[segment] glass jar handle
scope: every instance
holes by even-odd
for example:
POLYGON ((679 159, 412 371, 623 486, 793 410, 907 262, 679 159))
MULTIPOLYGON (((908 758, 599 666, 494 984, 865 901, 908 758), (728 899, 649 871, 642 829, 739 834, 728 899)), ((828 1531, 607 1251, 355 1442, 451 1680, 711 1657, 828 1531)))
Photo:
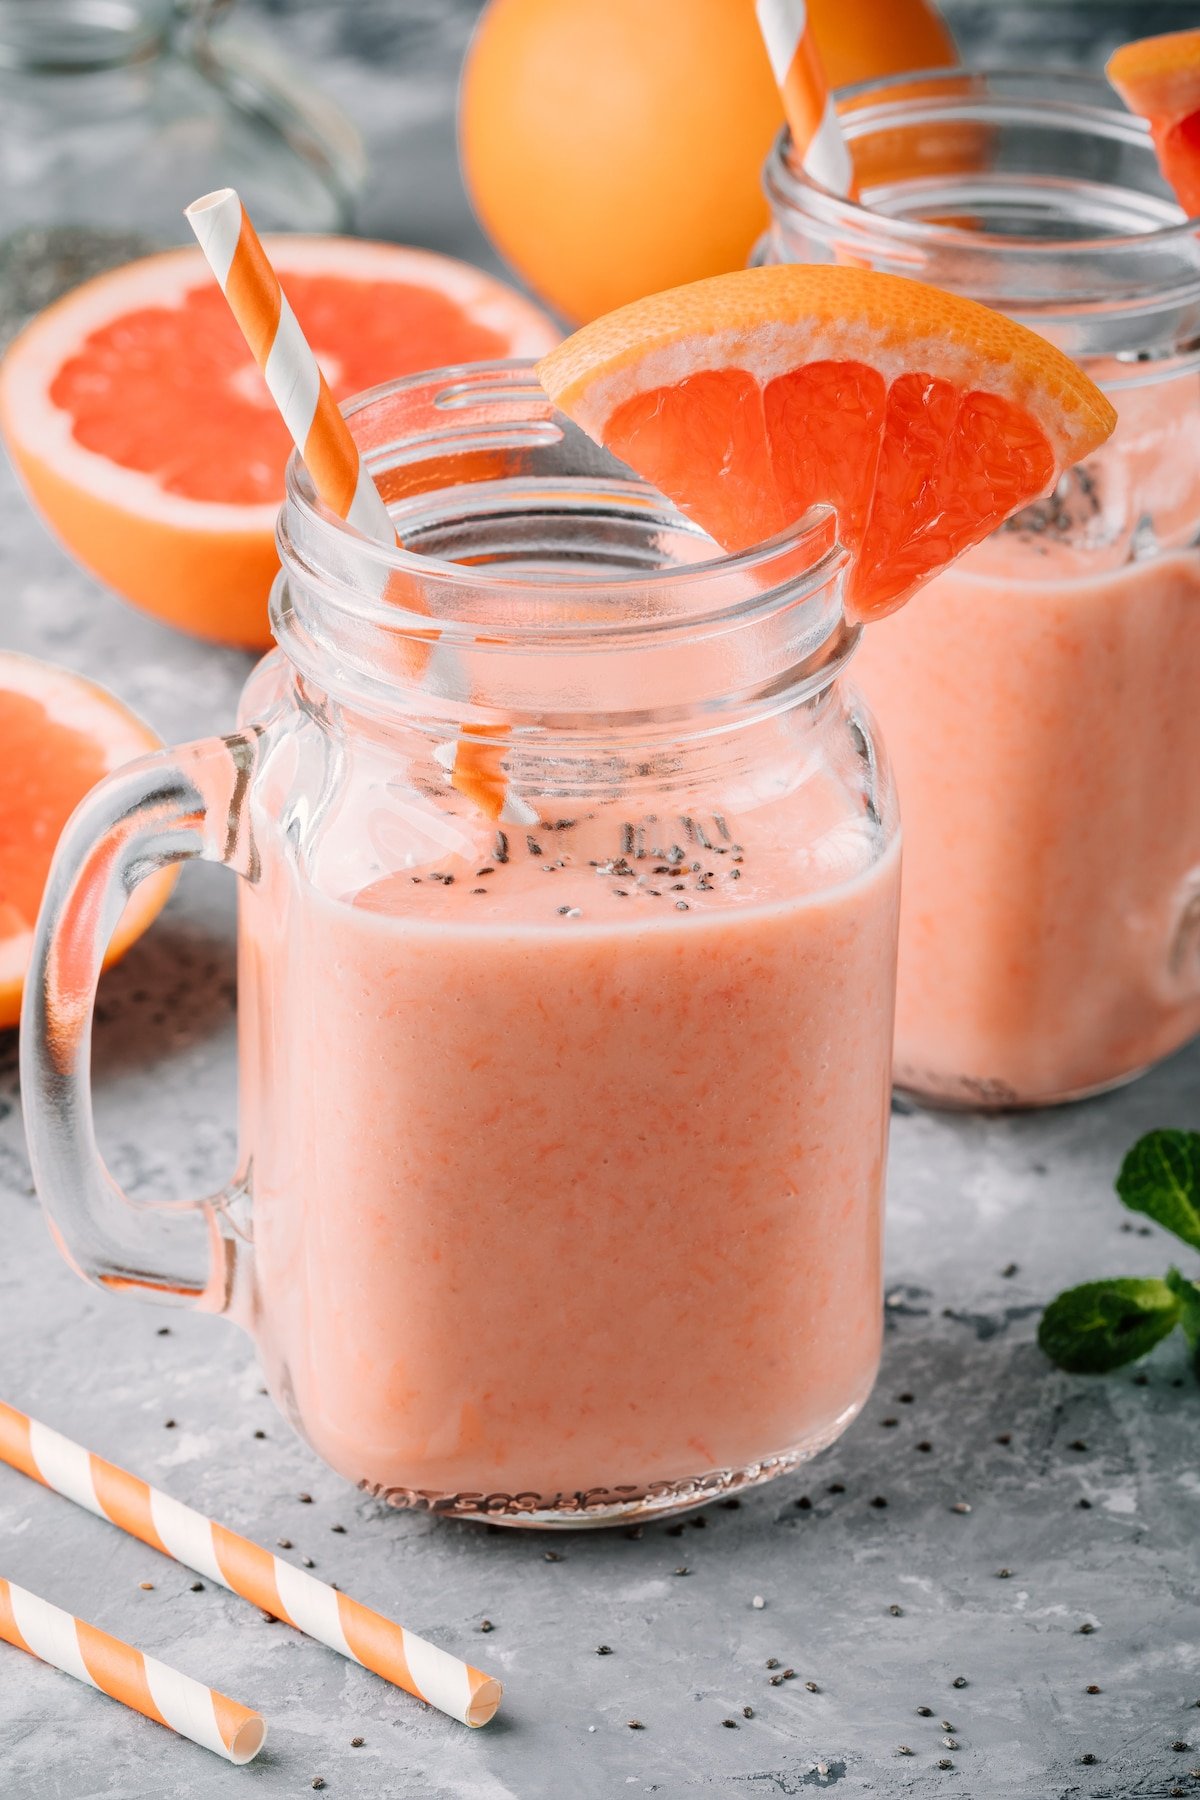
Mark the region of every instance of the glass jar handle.
POLYGON ((58 1247, 77 1272, 96 1285, 166 1303, 221 1313, 230 1303, 240 1241, 226 1210, 241 1191, 235 1186, 207 1199, 164 1203, 134 1201, 117 1185, 101 1158, 95 1139, 90 1081, 93 1004, 107 946, 133 889, 150 876, 194 857, 224 863, 252 880, 257 870, 244 804, 255 761, 257 734, 249 731, 144 756, 113 773, 92 790, 68 822, 56 851, 39 916, 26 986, 20 1037, 21 1088, 28 1144, 36 1186, 58 1247))

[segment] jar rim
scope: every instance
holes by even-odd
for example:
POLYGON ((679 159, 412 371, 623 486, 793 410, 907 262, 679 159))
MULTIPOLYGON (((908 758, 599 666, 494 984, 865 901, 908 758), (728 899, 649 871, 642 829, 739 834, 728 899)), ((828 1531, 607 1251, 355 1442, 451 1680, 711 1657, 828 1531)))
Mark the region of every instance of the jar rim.
MULTIPOLYGON (((920 124, 923 104, 938 123, 953 120, 957 111, 963 119, 980 120, 981 109, 1024 106, 1044 118, 1047 100, 1008 98, 1003 92, 961 92, 964 78, 999 88, 1005 82, 1050 90, 1047 95, 1065 128, 1095 134, 1099 126, 1104 136, 1152 150, 1149 122, 1119 106, 1109 84, 1089 72, 1008 67, 979 69, 952 67, 919 70, 875 78, 838 89, 835 99, 842 130, 850 143, 889 126, 920 124), (1094 94, 1092 102, 1063 96, 1063 88, 1094 94), (918 85, 943 92, 904 93, 918 85), (899 90, 899 98, 886 102, 889 90, 899 90)), ((1178 218, 1146 231, 1104 233, 1093 237, 1016 236, 882 214, 829 188, 790 163, 790 130, 784 125, 776 137, 763 170, 768 199, 813 199, 823 217, 845 223, 869 222, 870 227, 921 248, 961 248, 965 243, 981 253, 1015 254, 1049 261, 1067 254, 1110 255, 1192 242, 1200 225, 1200 216, 1178 218)))
MULTIPOLYGON (((320 503, 300 454, 294 450, 286 468, 286 499, 278 517, 277 540, 284 567, 298 567, 329 591, 338 609, 366 625, 428 630, 428 613, 403 608, 383 592, 391 577, 432 585, 451 602, 451 610, 435 609, 440 634, 477 638, 482 627, 512 646, 571 647, 649 642, 671 634, 694 635, 801 605, 833 585, 848 563, 832 507, 816 506, 782 533, 740 552, 721 552, 682 564, 639 567, 627 574, 604 568, 487 568, 370 541, 320 503), (556 597, 555 616, 527 621, 506 616, 501 626, 465 619, 453 610, 454 595, 485 594, 510 605, 515 594, 532 590, 556 597), (683 611, 635 617, 637 595, 662 594, 683 585, 700 601, 683 611), (594 610, 599 597, 614 601, 614 618, 600 622, 594 610), (572 599, 587 616, 571 616, 572 599)), ((400 377, 353 396, 342 408, 373 476, 395 467, 403 440, 364 445, 366 416, 375 408, 424 396, 446 415, 446 433, 478 431, 481 442, 496 444, 505 434, 494 413, 497 406, 523 407, 535 415, 512 423, 526 445, 549 444, 576 430, 555 409, 533 377, 531 359, 454 365, 400 377), (473 428, 469 416, 474 408, 482 414, 473 428)), ((607 493, 638 511, 654 505, 699 541, 704 536, 652 488, 597 449, 618 474, 581 477, 598 498, 607 493)), ((511 489, 514 504, 549 487, 541 483, 523 491, 511 476, 489 491, 487 482, 434 489, 453 504, 471 495, 499 502, 501 486, 511 489)), ((411 439, 413 450, 431 452, 439 440, 429 431, 411 439)), ((407 505, 391 507, 403 525, 407 505)), ((857 641, 858 626, 843 629, 857 641)))

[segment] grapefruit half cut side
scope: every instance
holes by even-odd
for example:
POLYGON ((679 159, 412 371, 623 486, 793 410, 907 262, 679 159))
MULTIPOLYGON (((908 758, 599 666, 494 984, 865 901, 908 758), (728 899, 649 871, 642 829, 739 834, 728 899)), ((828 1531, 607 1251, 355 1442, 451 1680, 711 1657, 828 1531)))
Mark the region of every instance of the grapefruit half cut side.
MULTIPOLYGON (((14 652, 0 652, 0 1029, 17 1023, 38 910, 56 843, 75 806, 96 782, 125 762, 162 746, 153 732, 106 690, 64 669, 14 652)), ((159 913, 173 886, 174 871, 154 875, 135 889, 108 948, 105 966, 117 960, 159 913)))
MULTIPOLYGON (((146 258, 83 285, 42 313, 11 345, 0 368, 0 427, 19 475, 51 529, 74 556, 117 593, 149 613, 206 639, 258 649, 269 645, 266 597, 277 567, 274 530, 291 440, 199 248, 146 258)), ((264 240, 285 290, 338 400, 402 375, 461 362, 541 355, 562 335, 545 315, 503 283, 464 263, 426 251, 340 238, 270 237, 264 240)))
POLYGON ((816 503, 831 503, 852 562, 846 586, 846 613, 857 620, 886 614, 1021 507, 1051 490, 1064 469, 1095 449, 1112 432, 1116 413, 1098 389, 1066 356, 1031 331, 976 303, 904 278, 854 268, 784 264, 721 276, 639 301, 585 327, 540 361, 538 376, 556 406, 671 499, 728 551, 746 549, 793 525, 816 503))

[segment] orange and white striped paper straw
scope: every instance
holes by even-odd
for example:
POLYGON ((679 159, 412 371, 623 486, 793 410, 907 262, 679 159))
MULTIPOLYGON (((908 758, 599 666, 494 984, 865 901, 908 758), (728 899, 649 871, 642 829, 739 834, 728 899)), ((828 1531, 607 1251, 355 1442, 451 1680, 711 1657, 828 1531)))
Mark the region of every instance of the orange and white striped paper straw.
POLYGON ((255 1757, 266 1739, 266 1725, 261 1715, 0 1576, 0 1639, 89 1685, 233 1763, 243 1765, 255 1757))
POLYGON ((813 180, 841 197, 851 194, 853 187, 853 167, 818 51, 806 0, 756 0, 757 18, 792 139, 792 160, 813 180))
MULTIPOLYGON (((185 208, 185 214, 324 505, 366 537, 389 546, 400 542, 384 501, 360 456, 356 444, 238 194, 229 187, 203 196, 185 208)), ((489 818, 528 824, 538 815, 509 791, 502 770, 504 728, 478 726, 455 744, 451 784, 489 818)), ((427 637, 435 644, 440 633, 432 627, 427 637)), ((419 597, 409 591, 408 603, 419 606, 419 597)))
POLYGON ((15 1468, 243 1598, 470 1727, 484 1726, 494 1715, 504 1692, 499 1682, 277 1556, 64 1437, 15 1408, 0 1401, 0 1458, 15 1468))

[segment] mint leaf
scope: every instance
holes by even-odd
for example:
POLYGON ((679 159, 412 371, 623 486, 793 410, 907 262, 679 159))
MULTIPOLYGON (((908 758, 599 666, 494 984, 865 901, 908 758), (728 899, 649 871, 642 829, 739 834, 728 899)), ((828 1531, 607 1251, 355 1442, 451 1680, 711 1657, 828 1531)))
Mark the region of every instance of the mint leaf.
POLYGON ((1129 1209, 1145 1214, 1192 1246, 1200 1250, 1200 1134, 1181 1130, 1157 1130, 1142 1137, 1126 1155, 1116 1182, 1117 1193, 1129 1209))
POLYGON ((1046 1307, 1038 1332, 1038 1343, 1046 1355, 1060 1367, 1074 1373, 1103 1373, 1143 1356, 1172 1331, 1181 1318, 1182 1302, 1166 1281, 1147 1278, 1114 1278, 1088 1283, 1062 1293, 1046 1307))
POLYGON ((1200 1375, 1200 1285, 1184 1276, 1177 1268, 1171 1267, 1165 1281, 1180 1304, 1180 1321, 1189 1342, 1198 1375, 1200 1375))

